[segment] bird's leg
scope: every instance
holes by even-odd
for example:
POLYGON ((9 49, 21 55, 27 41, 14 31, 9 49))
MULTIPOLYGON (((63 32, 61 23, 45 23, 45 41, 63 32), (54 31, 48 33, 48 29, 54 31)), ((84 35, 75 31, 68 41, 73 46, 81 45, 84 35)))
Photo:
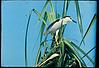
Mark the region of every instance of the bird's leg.
POLYGON ((59 43, 58 42, 58 37, 56 37, 55 40, 57 47, 59 43))
POLYGON ((53 48, 55 44, 54 45, 55 41, 55 34, 53 33, 51 33, 52 38, 53 37, 51 45, 51 48, 53 48))
MULTIPOLYGON (((56 32, 55 39, 56 44, 58 47, 59 43, 58 41, 59 39, 59 28, 56 32)), ((62 20, 61 24, 61 28, 62 28, 63 20, 62 20)))
POLYGON ((58 42, 58 38, 59 40, 58 36, 59 30, 56 31, 55 40, 57 47, 59 43, 58 42))

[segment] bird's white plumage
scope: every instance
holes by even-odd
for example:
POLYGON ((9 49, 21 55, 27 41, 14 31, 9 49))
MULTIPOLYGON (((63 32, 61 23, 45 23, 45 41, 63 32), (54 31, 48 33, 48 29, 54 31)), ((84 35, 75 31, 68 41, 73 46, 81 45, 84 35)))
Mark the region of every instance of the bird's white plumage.
POLYGON ((49 32, 51 32, 55 33, 57 29, 61 27, 62 19, 60 20, 53 25, 49 30, 49 32))
POLYGON ((72 19, 69 17, 63 17, 65 18, 61 18, 58 22, 57 20, 52 26, 50 24, 49 26, 51 26, 46 32, 45 31, 45 35, 51 32, 54 33, 63 25, 68 24, 66 23, 72 22, 72 19))
POLYGON ((71 20, 70 17, 67 17, 62 19, 63 21, 63 25, 67 24, 68 23, 72 22, 72 18, 71 20))

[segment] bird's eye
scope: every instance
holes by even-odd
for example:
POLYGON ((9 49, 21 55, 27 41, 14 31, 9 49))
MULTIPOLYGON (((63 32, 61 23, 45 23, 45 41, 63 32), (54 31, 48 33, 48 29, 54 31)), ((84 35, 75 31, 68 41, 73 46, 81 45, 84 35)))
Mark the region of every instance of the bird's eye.
POLYGON ((71 16, 70 19, 72 19, 71 16))

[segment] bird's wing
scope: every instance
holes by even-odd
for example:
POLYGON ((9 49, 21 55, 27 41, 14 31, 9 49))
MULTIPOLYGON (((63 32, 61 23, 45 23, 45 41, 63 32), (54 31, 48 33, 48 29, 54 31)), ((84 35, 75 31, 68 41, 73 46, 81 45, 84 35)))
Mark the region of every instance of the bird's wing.
POLYGON ((58 22, 60 19, 58 19, 56 20, 47 27, 47 31, 48 30, 52 27, 54 23, 58 22))
POLYGON ((49 29, 54 25, 54 23, 58 22, 60 19, 58 19, 56 20, 49 25, 46 30, 46 32, 44 32, 44 35, 47 35, 49 33, 49 29))

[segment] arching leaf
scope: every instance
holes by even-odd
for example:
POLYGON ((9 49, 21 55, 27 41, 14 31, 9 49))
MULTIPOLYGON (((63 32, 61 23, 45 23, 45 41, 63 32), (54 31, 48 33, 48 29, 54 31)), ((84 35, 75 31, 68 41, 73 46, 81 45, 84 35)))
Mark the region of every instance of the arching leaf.
MULTIPOLYGON (((81 35, 82 39, 83 37, 83 31, 82 20, 80 11, 79 4, 77 0, 75 0, 76 9, 78 22, 79 27, 81 35)), ((83 41, 83 42, 85 46, 84 38, 83 41)))
POLYGON ((96 19, 96 15, 95 13, 88 27, 86 32, 85 32, 84 36, 81 41, 79 47, 80 47, 83 41, 87 35, 91 28, 93 24, 96 19))

